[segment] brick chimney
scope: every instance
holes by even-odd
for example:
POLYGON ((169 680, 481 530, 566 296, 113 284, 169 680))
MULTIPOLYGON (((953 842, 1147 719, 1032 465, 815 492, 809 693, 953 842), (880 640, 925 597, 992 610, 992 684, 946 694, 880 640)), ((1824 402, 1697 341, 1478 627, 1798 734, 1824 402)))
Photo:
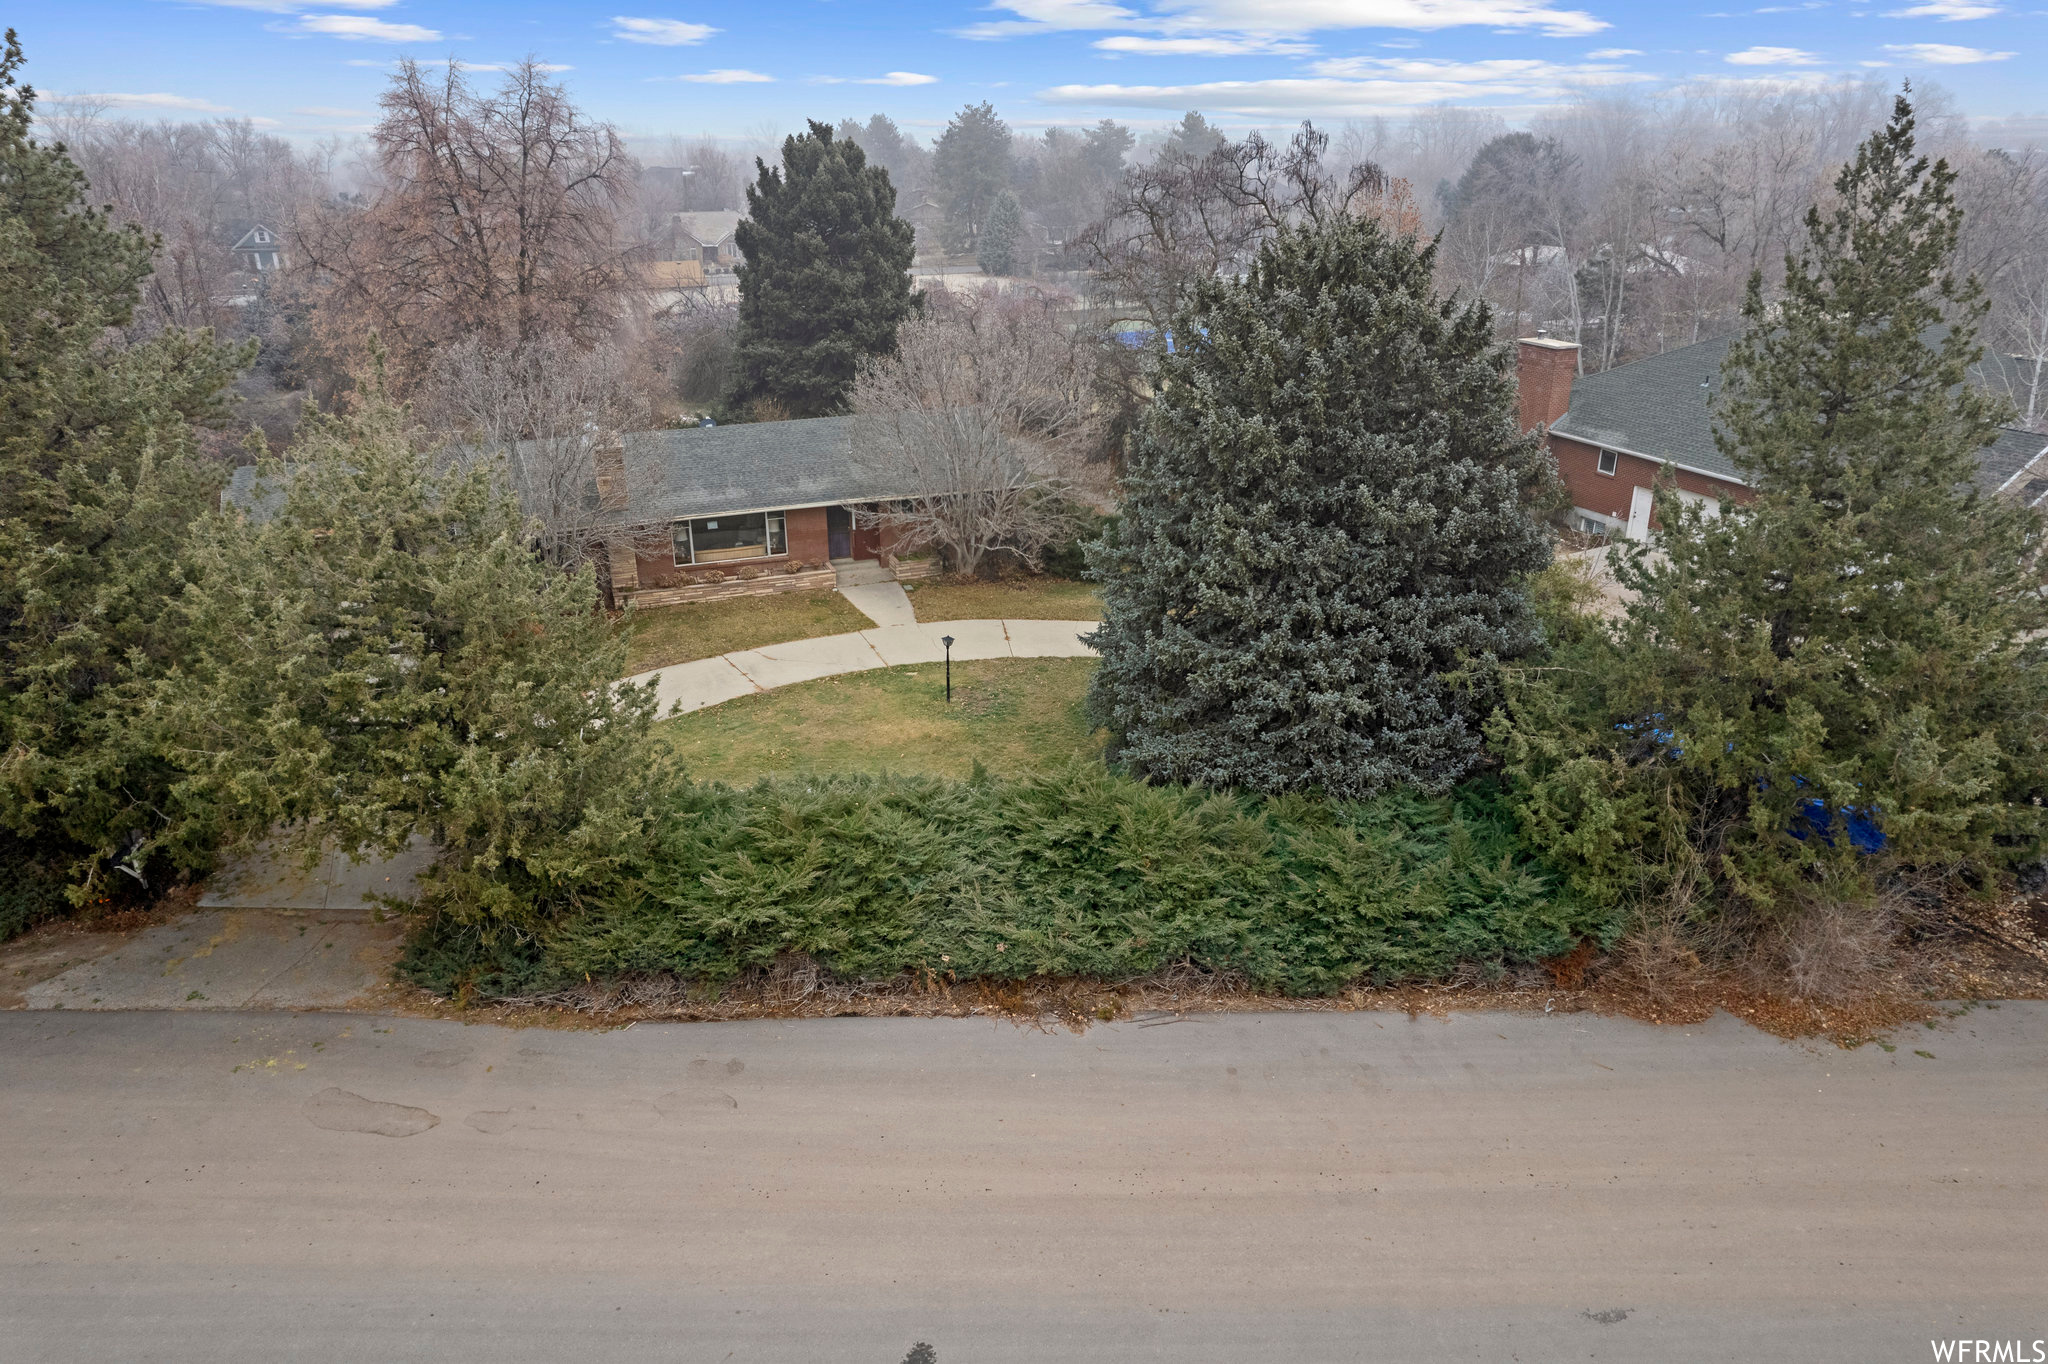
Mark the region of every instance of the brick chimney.
POLYGON ((1573 380, 1577 372, 1579 345, 1540 336, 1518 339, 1517 364, 1520 427, 1525 431, 1555 422, 1565 414, 1569 407, 1573 380))
POLYGON ((619 511, 627 509, 629 500, 625 467, 623 438, 618 433, 608 432, 600 436, 592 454, 600 506, 606 511, 619 511))

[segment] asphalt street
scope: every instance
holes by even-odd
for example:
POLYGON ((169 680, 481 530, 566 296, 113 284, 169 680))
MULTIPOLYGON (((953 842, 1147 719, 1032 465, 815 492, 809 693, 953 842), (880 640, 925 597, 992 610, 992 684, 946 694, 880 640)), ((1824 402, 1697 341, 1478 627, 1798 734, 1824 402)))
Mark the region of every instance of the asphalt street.
POLYGON ((1077 1034, 985 1021, 859 1019, 650 1026, 610 1032, 524 1030, 346 1014, 0 1012, 0 1361, 821 1361, 896 1364, 921 1340, 945 1363, 1098 1361, 1607 1360, 1928 1360, 1934 1337, 2048 1338, 2048 1005, 2007 1003, 1854 1051, 1770 1039, 1726 1018, 1688 1029, 1561 1015, 1259 1014, 1108 1025, 1077 1034))

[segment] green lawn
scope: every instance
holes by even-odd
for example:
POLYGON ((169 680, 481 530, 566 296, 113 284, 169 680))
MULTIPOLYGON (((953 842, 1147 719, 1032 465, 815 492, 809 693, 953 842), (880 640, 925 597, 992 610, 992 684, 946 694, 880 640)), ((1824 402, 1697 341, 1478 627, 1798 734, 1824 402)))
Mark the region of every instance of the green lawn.
POLYGON ((749 648, 871 628, 874 622, 835 591, 808 590, 632 611, 629 616, 632 632, 629 674, 749 648))
POLYGON ((930 580, 905 585, 920 622, 974 619, 1028 619, 1089 620, 1101 618, 1102 608, 1094 584, 1049 576, 1020 577, 991 582, 975 580, 930 580))
POLYGON ((921 773, 965 778, 977 760, 994 773, 1013 773, 1057 767, 1074 757, 1099 755, 1104 736, 1090 731, 1081 708, 1094 659, 964 661, 953 665, 954 698, 949 708, 944 696, 944 666, 931 664, 844 675, 746 696, 666 722, 660 727, 693 778, 746 785, 767 774, 816 772, 921 773))

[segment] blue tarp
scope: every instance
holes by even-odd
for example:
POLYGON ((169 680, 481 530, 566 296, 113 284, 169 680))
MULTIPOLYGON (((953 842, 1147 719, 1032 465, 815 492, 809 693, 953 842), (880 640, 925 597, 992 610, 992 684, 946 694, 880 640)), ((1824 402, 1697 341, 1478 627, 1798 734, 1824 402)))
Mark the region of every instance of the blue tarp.
MULTIPOLYGON (((1844 833, 1853 847, 1866 854, 1882 851, 1887 845, 1887 838, 1877 823, 1881 813, 1875 806, 1844 806, 1837 809, 1820 797, 1810 797, 1799 802, 1794 820, 1786 832, 1802 841, 1816 833, 1828 847, 1834 847, 1838 828, 1844 833)), ((1661 713, 1653 713, 1636 722, 1623 722, 1615 726, 1617 731, 1632 735, 1641 732, 1673 758, 1682 757, 1683 749, 1676 745, 1674 731, 1664 727, 1665 716, 1661 713)), ((1803 777, 1794 775, 1795 787, 1808 785, 1803 777)), ((1768 784, 1760 777, 1757 785, 1763 790, 1768 784)))

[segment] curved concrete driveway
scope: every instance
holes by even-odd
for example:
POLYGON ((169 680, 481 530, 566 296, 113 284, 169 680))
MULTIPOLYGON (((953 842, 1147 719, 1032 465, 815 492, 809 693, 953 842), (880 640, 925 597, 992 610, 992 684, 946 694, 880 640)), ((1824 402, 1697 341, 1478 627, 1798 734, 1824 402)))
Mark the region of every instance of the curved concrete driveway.
POLYGON ((688 713, 754 692, 814 679, 886 667, 941 662, 946 655, 940 639, 953 636, 952 658, 961 661, 1000 658, 1091 656, 1096 652, 1080 638, 1100 627, 1098 621, 1020 620, 961 620, 944 622, 894 625, 767 646, 651 670, 625 679, 635 685, 654 683, 661 715, 688 713))

